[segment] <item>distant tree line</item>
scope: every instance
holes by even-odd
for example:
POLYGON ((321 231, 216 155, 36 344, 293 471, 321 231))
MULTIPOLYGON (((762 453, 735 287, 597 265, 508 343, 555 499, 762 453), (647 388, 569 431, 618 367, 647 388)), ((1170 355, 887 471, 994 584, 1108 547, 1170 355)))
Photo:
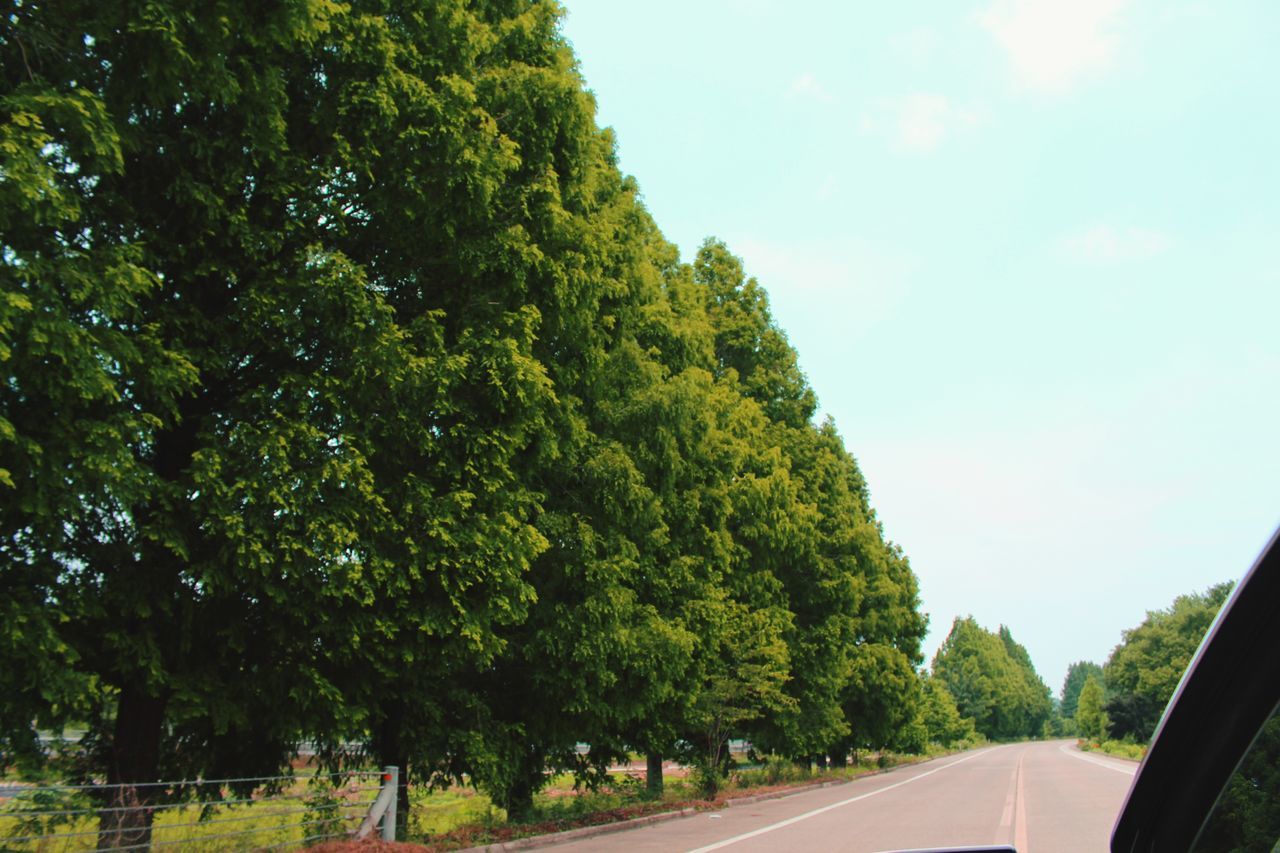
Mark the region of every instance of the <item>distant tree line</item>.
POLYGON ((1035 733, 1046 699, 1021 645, 966 625, 926 679, 918 671, 926 622, 907 557, 882 535, 862 474, 830 420, 814 424, 816 400, 761 288, 724 244, 711 240, 686 264, 652 221, 596 118, 551 1, 318 2, 195 4, 70 0, 14 7, 0 30, 0 695, 0 761, 36 764, 45 758, 35 732, 86 724, 79 773, 115 783, 276 773, 305 739, 339 765, 352 743, 418 781, 468 778, 515 815, 527 810, 548 769, 571 770, 589 784, 629 750, 697 762, 714 788, 730 735, 797 760, 940 742, 1035 733), (968 655, 994 661, 990 675, 972 676, 968 655))
POLYGON ((961 716, 972 720, 977 731, 987 738, 1001 740, 1041 736, 1053 732, 1045 729, 1054 714, 1050 690, 1036 672, 1025 648, 1014 640, 1008 628, 1002 625, 995 633, 984 629, 971 617, 956 618, 949 634, 937 652, 932 663, 933 679, 946 686, 961 716))

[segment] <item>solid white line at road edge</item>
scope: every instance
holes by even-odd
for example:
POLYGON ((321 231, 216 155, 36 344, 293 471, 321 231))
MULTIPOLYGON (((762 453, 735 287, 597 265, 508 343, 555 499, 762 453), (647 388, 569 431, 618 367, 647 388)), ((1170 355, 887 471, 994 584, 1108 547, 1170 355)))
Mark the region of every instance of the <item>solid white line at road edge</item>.
POLYGON ((982 755, 993 750, 984 750, 893 784, 832 804, 819 808, 779 822, 690 851, 688 853, 706 853, 785 827, 826 812, 879 794, 911 783, 982 755))
POLYGON ((1062 752, 1078 759, 1122 773, 1132 776, 1136 774, 1136 768, 1130 768, 1124 767, 1105 761, 1085 755, 1077 750, 1072 749, 1065 744, 1059 747, 1062 752))

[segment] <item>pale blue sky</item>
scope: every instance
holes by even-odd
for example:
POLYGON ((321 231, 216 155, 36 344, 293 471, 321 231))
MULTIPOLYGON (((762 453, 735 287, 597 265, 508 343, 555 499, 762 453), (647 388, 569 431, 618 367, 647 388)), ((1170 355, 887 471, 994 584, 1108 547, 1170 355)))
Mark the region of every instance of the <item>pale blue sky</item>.
POLYGON ((1242 574, 1280 519, 1280 122, 1275 87, 1280 81, 1280 4, 1262 0, 979 0, 900 3, 749 0, 568 0, 564 27, 599 104, 599 122, 617 129, 621 166, 639 181, 648 208, 688 260, 707 235, 723 238, 765 287, 815 389, 863 467, 886 533, 910 555, 932 623, 925 651, 930 658, 956 615, 972 614, 987 627, 1008 623, 1056 694, 1070 660, 1104 660, 1124 630, 1177 596, 1242 574))

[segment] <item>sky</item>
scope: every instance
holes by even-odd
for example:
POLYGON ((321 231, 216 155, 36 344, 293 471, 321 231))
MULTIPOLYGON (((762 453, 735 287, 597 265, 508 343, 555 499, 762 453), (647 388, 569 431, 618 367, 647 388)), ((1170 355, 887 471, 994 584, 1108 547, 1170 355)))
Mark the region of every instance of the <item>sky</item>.
POLYGON ((603 125, 616 129, 620 166, 638 180, 646 207, 688 261, 708 235, 723 239, 760 281, 816 393, 863 469, 885 534, 904 548, 920 581, 922 607, 930 616, 926 664, 958 616, 971 615, 988 628, 1008 625, 1056 696, 1072 660, 1104 662, 1124 631, 1178 596, 1242 576, 1280 521, 1280 117, 1274 87, 1280 79, 1280 5, 1269 0, 942 0, 907 3, 746 0, 567 0, 562 30, 573 45, 603 125))

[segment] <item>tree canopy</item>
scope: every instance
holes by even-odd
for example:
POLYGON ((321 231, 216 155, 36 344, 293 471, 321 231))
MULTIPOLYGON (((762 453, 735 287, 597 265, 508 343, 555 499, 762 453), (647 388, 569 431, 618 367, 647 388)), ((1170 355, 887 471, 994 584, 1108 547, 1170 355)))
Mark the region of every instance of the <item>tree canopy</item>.
POLYGON ((1005 732, 1030 730, 1042 686, 1013 638, 983 633, 981 657, 997 659, 989 697, 941 665, 936 685, 918 676, 926 620, 908 557, 884 535, 859 466, 831 420, 815 423, 817 400, 761 286, 724 243, 710 238, 688 264, 666 240, 617 164, 612 132, 601 129, 551 0, 352 2, 182 4, 72 1, 14 7, 0 38, 0 598, 0 759, 43 760, 36 731, 87 722, 85 769, 115 782, 275 773, 306 739, 334 766, 351 759, 350 744, 422 781, 472 780, 517 814, 553 769, 573 770, 588 785, 627 752, 688 753, 715 777, 730 736, 797 758, 917 742, 921 726, 943 743, 970 736, 955 707, 1005 732))
POLYGON ((1079 693, 1076 711, 1073 716, 1078 733, 1083 737, 1096 741, 1104 740, 1108 733, 1109 720, 1103 706, 1103 689, 1098 679, 1090 673, 1079 693))
POLYGON ((1112 652, 1104 668, 1110 731, 1114 737, 1129 737, 1141 741, 1149 739, 1192 658, 1234 586, 1229 582, 1215 585, 1201 593, 1178 596, 1168 608, 1149 612, 1141 625, 1123 632, 1122 641, 1112 652))
POLYGON ((1090 661, 1078 661, 1069 665, 1061 693, 1061 715, 1065 718, 1074 718, 1080 693, 1086 681, 1092 676, 1102 685, 1104 680, 1102 667, 1090 661))
POLYGON ((933 659, 932 674, 946 685, 962 715, 973 719, 978 732, 989 738, 1002 739, 1039 736, 1051 710, 1048 690, 1034 670, 1025 649, 1014 641, 1010 632, 1003 625, 995 634, 983 628, 971 617, 956 618, 950 632, 933 659))

